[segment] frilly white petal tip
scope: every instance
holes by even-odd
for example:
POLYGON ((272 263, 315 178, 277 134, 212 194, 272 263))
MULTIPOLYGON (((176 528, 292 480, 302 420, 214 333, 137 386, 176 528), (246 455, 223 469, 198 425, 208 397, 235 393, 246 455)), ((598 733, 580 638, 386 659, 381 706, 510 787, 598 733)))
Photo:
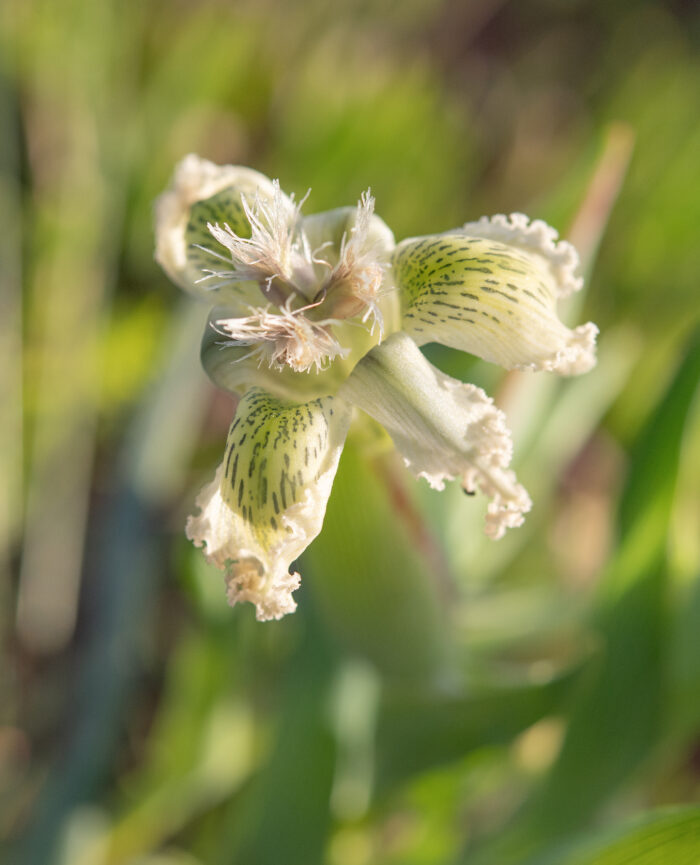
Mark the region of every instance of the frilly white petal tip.
POLYGON ((538 219, 530 221, 529 217, 521 213, 513 213, 509 215, 499 214, 489 217, 483 216, 478 221, 465 223, 462 229, 464 233, 470 236, 493 240, 520 247, 526 250, 538 253, 548 262, 557 286, 559 297, 565 297, 583 287, 583 278, 580 274, 580 259, 577 251, 571 243, 565 240, 558 240, 558 232, 542 220, 538 219))
POLYGON ((318 517, 318 499, 311 489, 307 489, 302 500, 291 506, 281 517, 281 523, 288 533, 282 542, 271 547, 267 554, 269 573, 265 571, 265 564, 260 557, 245 550, 240 550, 236 561, 228 564, 225 580, 227 588, 227 601, 232 606, 241 602, 252 602, 256 608, 256 620, 261 621, 278 620, 296 610, 297 605, 291 594, 300 587, 301 577, 297 572, 289 573, 286 562, 290 556, 284 554, 290 546, 298 545, 295 557, 307 546, 311 539, 303 528, 318 517))
POLYGON ((299 587, 301 579, 299 574, 283 571, 272 581, 272 585, 265 592, 261 592, 260 584, 265 580, 262 564, 256 556, 242 558, 230 564, 225 577, 227 600, 232 607, 241 602, 251 602, 256 607, 256 620, 261 621, 278 620, 295 611, 297 606, 291 595, 299 587))
POLYGON ((547 358, 531 364, 517 364, 515 368, 524 371, 544 371, 553 372, 565 376, 572 376, 587 373, 596 365, 596 340, 599 330, 595 324, 589 322, 568 331, 565 345, 547 358))
POLYGON ((520 527, 524 522, 524 515, 532 509, 532 502, 525 488, 517 482, 515 473, 511 470, 493 466, 487 473, 474 470, 465 474, 462 479, 462 485, 465 490, 471 491, 477 486, 483 494, 489 498, 484 529, 486 535, 493 540, 500 540, 508 529, 520 527))
MULTIPOLYGON (((525 516, 532 508, 532 501, 524 487, 517 482, 515 473, 500 466, 492 466, 487 470, 469 468, 460 478, 462 488, 471 495, 478 489, 488 500, 484 529, 485 534, 493 540, 500 540, 509 528, 517 528, 524 524, 525 516)), ((404 458, 404 464, 419 478, 425 479, 434 490, 444 491, 446 481, 454 480, 455 476, 448 473, 432 474, 423 471, 415 473, 411 460, 404 458)))
MULTIPOLYGON (((202 547, 207 561, 225 572, 228 602, 231 606, 244 601, 252 602, 256 609, 256 618, 260 621, 279 619, 297 608, 291 594, 299 587, 300 579, 299 573, 289 573, 277 550, 271 549, 265 554, 241 547, 237 541, 231 511, 221 495, 220 487, 224 469, 222 464, 217 470, 214 480, 205 486, 194 501, 201 513, 189 517, 186 524, 186 536, 198 547, 202 547)), ((292 531, 290 540, 299 541, 299 531, 292 531)))
MULTIPOLYGON (((459 475, 446 471, 431 473, 424 471, 417 471, 412 461, 404 456, 404 464, 419 478, 425 479, 434 490, 444 491, 446 481, 451 481, 458 477, 465 492, 471 495, 478 489, 488 501, 484 530, 485 534, 493 540, 500 540, 509 528, 517 528, 524 524, 524 515, 532 509, 531 498, 523 486, 517 482, 515 472, 508 468, 512 457, 513 445, 504 415, 494 406, 491 413, 481 422, 479 433, 470 427, 469 438, 473 435, 480 451, 477 465, 468 467, 459 475)), ((487 398, 491 406, 493 401, 487 398)))

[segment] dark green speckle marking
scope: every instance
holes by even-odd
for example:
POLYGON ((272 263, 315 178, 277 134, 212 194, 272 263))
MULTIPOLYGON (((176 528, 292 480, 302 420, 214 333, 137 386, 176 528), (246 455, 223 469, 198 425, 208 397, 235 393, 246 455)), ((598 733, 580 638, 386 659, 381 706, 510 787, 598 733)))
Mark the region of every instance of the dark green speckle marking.
POLYGON ((316 483, 321 473, 325 471, 329 440, 332 396, 297 405, 275 398, 258 388, 252 388, 240 402, 236 416, 230 428, 224 465, 225 480, 222 485, 222 493, 229 506, 238 512, 252 527, 262 542, 266 533, 280 531, 280 514, 301 500, 307 486, 316 483))
POLYGON ((512 328, 525 317, 551 313, 554 303, 551 287, 546 284, 535 260, 521 250, 495 241, 458 235, 426 237, 399 246, 393 261, 394 276, 402 292, 405 328, 410 333, 460 348, 468 348, 472 341, 483 346, 483 339, 494 341, 504 339, 504 333, 493 326, 512 328), (473 328, 472 335, 464 325, 473 328))

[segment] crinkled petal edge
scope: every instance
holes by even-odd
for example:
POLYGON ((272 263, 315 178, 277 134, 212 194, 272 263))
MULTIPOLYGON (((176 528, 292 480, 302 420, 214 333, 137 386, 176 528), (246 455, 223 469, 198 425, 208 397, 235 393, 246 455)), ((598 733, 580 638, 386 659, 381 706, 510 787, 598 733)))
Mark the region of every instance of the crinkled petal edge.
POLYGON ((580 260, 576 248, 567 240, 558 240, 558 232, 541 219, 532 220, 525 214, 516 212, 509 215, 497 214, 491 217, 482 216, 478 221, 468 222, 463 225, 462 232, 468 236, 494 240, 521 248, 521 249, 539 254, 548 264, 557 287, 559 297, 565 297, 583 287, 583 278, 580 272, 580 260))
MULTIPOLYGON (((224 468, 222 463, 217 470, 214 480, 204 487, 194 502, 201 512, 189 517, 186 524, 186 536, 198 547, 202 547, 207 561, 225 572, 228 602, 232 606, 239 602, 248 601, 256 606, 256 618, 260 621, 279 619, 295 610, 297 605, 291 594, 300 586, 300 574, 288 572, 287 563, 281 558, 283 543, 267 551, 238 546, 233 528, 235 516, 220 494, 224 468)), ((295 524, 293 513, 283 516, 283 525, 289 525, 294 529, 289 542, 301 541, 303 534, 295 524)), ((295 507, 301 511, 306 503, 298 503, 295 507)))
POLYGON ((465 490, 470 494, 478 488, 489 499, 485 530, 487 535, 495 539, 502 537, 507 528, 520 526, 531 507, 531 499, 508 467, 512 456, 512 440, 503 414, 480 388, 451 378, 429 363, 407 334, 397 333, 371 351, 341 388, 341 395, 371 415, 386 428, 408 468, 419 478, 425 478, 433 488, 443 490, 445 481, 459 478, 465 490))

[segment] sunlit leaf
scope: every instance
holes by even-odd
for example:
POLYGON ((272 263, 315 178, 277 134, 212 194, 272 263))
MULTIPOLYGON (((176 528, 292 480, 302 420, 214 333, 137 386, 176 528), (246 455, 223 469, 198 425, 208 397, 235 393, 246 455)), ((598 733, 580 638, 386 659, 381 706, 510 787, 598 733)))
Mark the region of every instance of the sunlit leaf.
POLYGON ((521 863, 523 855, 585 824, 603 803, 640 764, 662 734, 665 717, 667 670, 664 648, 667 584, 666 541, 679 462, 680 446, 687 416, 700 379, 700 339, 695 340, 636 444, 620 509, 620 538, 618 550, 601 581, 596 617, 597 627, 606 644, 604 659, 598 676, 576 706, 560 756, 546 780, 510 827, 491 843, 487 843, 469 863, 521 863))
POLYGON ((387 690, 380 707, 376 750, 377 758, 377 788, 380 793, 411 776, 461 759, 473 751, 486 746, 506 744, 535 722, 564 708, 581 671, 579 663, 546 681, 524 682, 514 686, 495 686, 488 690, 482 686, 469 693, 457 694, 437 689, 387 690))
POLYGON ((422 548, 420 517, 412 512, 409 498, 402 498, 402 482, 415 483, 407 474, 393 477, 390 464, 375 463, 380 472, 374 472, 367 458, 349 441, 342 456, 326 514, 323 531, 307 552, 312 588, 327 625, 350 650, 373 661, 385 674, 415 679, 437 676, 446 659, 445 646, 447 636, 441 624, 439 575, 431 567, 422 548))
POLYGON ((576 845, 567 853, 561 851, 552 856, 538 861, 532 865, 696 865, 700 860, 700 808, 678 810, 656 812, 635 821, 634 825, 606 832, 601 837, 588 839, 576 845))

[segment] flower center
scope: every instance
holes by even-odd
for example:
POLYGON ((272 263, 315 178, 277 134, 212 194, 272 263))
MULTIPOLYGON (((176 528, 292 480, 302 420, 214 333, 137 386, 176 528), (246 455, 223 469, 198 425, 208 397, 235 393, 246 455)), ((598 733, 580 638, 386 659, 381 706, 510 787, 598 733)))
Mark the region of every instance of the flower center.
MULTIPOLYGON (((241 359, 253 357, 275 369, 289 367, 296 372, 323 371, 336 358, 346 358, 352 349, 340 344, 332 329, 346 320, 357 319, 356 324, 372 334, 377 325, 381 341, 384 327, 379 301, 382 294, 384 267, 378 260, 380 252, 369 236, 375 200, 366 192, 358 203, 352 228, 343 234, 338 247, 330 240, 313 250, 301 225, 300 206, 284 196, 275 180, 273 200, 255 199, 252 205, 242 196, 242 204, 251 229, 251 237, 241 237, 226 223, 206 223, 211 236, 229 252, 231 269, 205 270, 202 282, 215 278, 217 287, 234 282, 256 282, 268 305, 264 306, 248 305, 246 315, 218 319, 213 325, 235 345, 252 347, 241 359), (323 257, 324 249, 327 256, 338 260, 333 264, 323 257)), ((228 262, 227 258, 207 248, 207 252, 228 262)))
POLYGON ((250 308, 250 316, 221 319, 215 322, 215 326, 238 346, 251 346, 251 351, 240 359, 257 358, 259 365, 266 361, 270 367, 282 370, 287 365, 296 372, 310 372, 314 366, 319 373, 337 357, 346 357, 349 352, 349 348, 343 348, 332 333, 331 326, 338 322, 333 319, 311 321, 305 313, 321 304, 312 304, 296 309, 291 308, 291 296, 277 312, 269 312, 267 308, 250 308))

